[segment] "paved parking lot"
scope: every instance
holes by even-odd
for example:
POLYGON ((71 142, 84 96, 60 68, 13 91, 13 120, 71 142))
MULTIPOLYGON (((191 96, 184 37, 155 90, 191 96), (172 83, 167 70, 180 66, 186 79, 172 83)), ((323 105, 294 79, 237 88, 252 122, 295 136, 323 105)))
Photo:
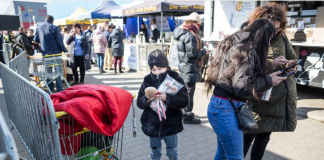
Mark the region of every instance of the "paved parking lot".
MULTIPOLYGON (((292 133, 273 133, 271 139, 264 157, 267 160, 281 159, 314 160, 324 160, 324 141, 323 137, 324 129, 324 123, 305 117, 320 114, 323 112, 324 106, 324 90, 311 88, 303 86, 298 86, 298 109, 299 115, 305 114, 305 116, 298 116, 298 125, 296 131, 292 133)), ((198 125, 184 125, 184 131, 178 135, 179 139, 178 150, 180 160, 210 160, 214 158, 216 147, 216 135, 211 128, 207 118, 207 106, 209 102, 208 98, 201 90, 197 89, 195 96, 194 113, 202 119, 202 124, 198 125)), ((143 160, 150 159, 149 155, 150 151, 149 146, 149 138, 143 134, 140 128, 141 125, 139 121, 142 110, 136 108, 137 127, 137 137, 132 137, 132 109, 130 112, 124 126, 123 160, 143 160)), ((120 75, 114 75, 112 71, 111 71, 106 74, 99 75, 95 68, 91 71, 86 73, 86 83, 97 84, 111 85, 122 88, 131 92, 137 93, 143 79, 145 75, 140 73, 127 73, 120 75)), ((14 131, 13 131, 20 155, 26 159, 30 159, 28 153, 18 138, 14 131)), ((8 123, 8 119, 2 87, 0 84, 0 99, 1 109, 8 123)), ((162 159, 168 159, 165 155, 165 150, 163 150, 163 155, 162 159)))

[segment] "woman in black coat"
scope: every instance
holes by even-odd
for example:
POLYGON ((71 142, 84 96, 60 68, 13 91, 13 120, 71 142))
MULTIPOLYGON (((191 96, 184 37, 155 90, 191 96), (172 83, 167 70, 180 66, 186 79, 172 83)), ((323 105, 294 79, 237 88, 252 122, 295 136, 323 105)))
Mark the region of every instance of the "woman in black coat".
POLYGON ((123 42, 125 38, 124 34, 120 28, 121 27, 117 27, 117 28, 113 30, 108 39, 108 46, 111 46, 112 48, 112 54, 114 58, 114 64, 115 74, 117 74, 117 62, 118 60, 119 68, 119 73, 125 73, 122 70, 122 58, 124 55, 124 42, 123 42))

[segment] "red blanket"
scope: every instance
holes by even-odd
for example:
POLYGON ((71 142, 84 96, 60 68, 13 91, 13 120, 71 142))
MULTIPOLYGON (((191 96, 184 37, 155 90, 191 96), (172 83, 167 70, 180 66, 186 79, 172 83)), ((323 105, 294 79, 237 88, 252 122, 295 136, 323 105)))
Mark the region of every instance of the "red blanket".
MULTIPOLYGON (((132 101, 132 95, 128 92, 122 89, 110 86, 100 85, 92 85, 79 85, 71 87, 64 91, 57 93, 51 95, 52 100, 54 105, 55 111, 65 111, 72 115, 78 124, 74 124, 74 126, 82 126, 87 128, 96 133, 105 135, 110 136, 114 135, 122 126, 128 114, 132 101)), ((77 130, 82 130, 82 127, 78 127, 77 130)))

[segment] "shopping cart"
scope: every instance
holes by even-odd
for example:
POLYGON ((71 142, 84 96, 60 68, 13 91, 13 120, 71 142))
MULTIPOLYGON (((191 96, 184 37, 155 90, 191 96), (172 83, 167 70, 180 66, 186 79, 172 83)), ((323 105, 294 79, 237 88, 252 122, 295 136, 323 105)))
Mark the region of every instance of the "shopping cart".
POLYGON ((39 77, 39 81, 35 84, 37 85, 41 84, 43 81, 44 85, 44 86, 40 88, 44 89, 46 88, 49 93, 52 94, 52 92, 49 87, 49 83, 53 83, 54 80, 59 80, 63 79, 68 88, 70 87, 70 86, 66 80, 63 73, 63 55, 62 53, 60 54, 46 55, 43 57, 34 57, 29 60, 29 72, 31 75, 39 77))
MULTIPOLYGON (((123 132, 123 127, 112 136, 108 136, 97 134, 77 124, 72 116, 65 112, 55 112, 52 100, 48 94, 9 68, 0 62, 0 73, 4 91, 10 122, 33 160, 64 160, 68 159, 99 160, 122 160, 122 154, 123 132)), ((133 95, 132 106, 133 110, 135 110, 134 103, 134 97, 133 95)))
POLYGON ((82 159, 119 160, 122 158, 122 151, 123 131, 123 127, 116 133, 112 136, 101 135, 90 131, 90 130, 81 126, 75 125, 74 120, 72 116, 65 112, 56 112, 56 115, 60 124, 59 136, 60 136, 61 151, 64 159, 82 159), (75 131, 75 128, 84 128, 79 131, 75 131))

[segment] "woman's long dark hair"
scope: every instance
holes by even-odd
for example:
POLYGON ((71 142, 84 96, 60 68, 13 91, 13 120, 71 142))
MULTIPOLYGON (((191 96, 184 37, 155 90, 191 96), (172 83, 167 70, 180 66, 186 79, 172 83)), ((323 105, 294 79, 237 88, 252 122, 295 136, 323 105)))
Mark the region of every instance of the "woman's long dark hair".
POLYGON ((255 50, 260 60, 260 67, 261 69, 259 74, 263 74, 266 73, 267 67, 267 60, 269 45, 270 40, 275 33, 275 28, 268 20, 260 19, 255 21, 249 26, 242 30, 225 38, 219 45, 215 53, 215 57, 211 61, 205 86, 207 94, 210 92, 213 86, 219 77, 223 79, 231 80, 237 70, 240 66, 248 61, 253 50, 255 50), (230 49, 235 53, 231 55, 230 60, 231 61, 228 67, 223 71, 222 76, 220 72, 222 64, 230 49), (242 33, 245 32, 250 34, 246 39, 243 39, 238 42, 236 37, 238 33, 242 33), (235 44, 239 44, 233 48, 232 48, 235 44))

